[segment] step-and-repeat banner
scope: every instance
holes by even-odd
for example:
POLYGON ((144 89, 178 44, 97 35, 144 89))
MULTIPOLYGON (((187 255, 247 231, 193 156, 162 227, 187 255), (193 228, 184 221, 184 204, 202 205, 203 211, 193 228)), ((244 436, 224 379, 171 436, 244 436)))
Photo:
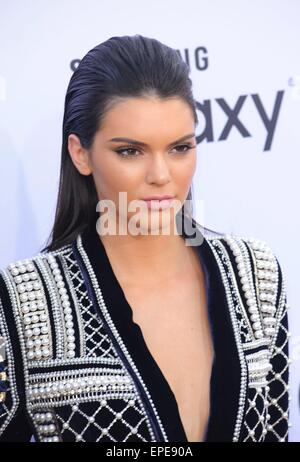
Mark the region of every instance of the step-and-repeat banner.
POLYGON ((15 0, 11 2, 0 0, 0 239, 0 267, 14 260, 32 256, 40 250, 48 238, 53 222, 58 187, 64 95, 72 72, 83 56, 92 48, 112 36, 140 34, 157 39, 176 49, 190 67, 199 120, 197 131, 198 159, 193 185, 196 218, 206 226, 219 231, 260 238, 274 250, 285 274, 290 305, 291 395, 291 441, 300 441, 299 393, 300 369, 300 288, 298 279, 300 259, 299 231, 300 113, 300 2, 296 0, 226 0, 185 0, 150 0, 111 0, 107 2, 96 0, 15 0))

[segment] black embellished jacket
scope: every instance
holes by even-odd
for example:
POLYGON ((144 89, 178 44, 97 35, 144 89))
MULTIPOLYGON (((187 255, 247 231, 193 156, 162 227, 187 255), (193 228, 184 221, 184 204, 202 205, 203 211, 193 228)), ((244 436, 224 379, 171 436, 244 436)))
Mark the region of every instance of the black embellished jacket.
MULTIPOLYGON (((0 271, 0 441, 26 441, 61 442, 73 441, 96 442, 188 442, 175 397, 166 379, 148 349, 140 328, 133 320, 132 310, 114 273, 95 224, 84 231, 70 244, 51 252, 41 252, 32 258, 16 261, 0 271)), ((289 376, 287 303, 284 279, 278 260, 269 247, 262 241, 234 235, 204 235, 196 247, 205 275, 208 312, 215 353, 210 384, 210 413, 204 441, 260 442, 288 440, 289 376)), ((183 231, 183 238, 189 240, 190 236, 183 231)))

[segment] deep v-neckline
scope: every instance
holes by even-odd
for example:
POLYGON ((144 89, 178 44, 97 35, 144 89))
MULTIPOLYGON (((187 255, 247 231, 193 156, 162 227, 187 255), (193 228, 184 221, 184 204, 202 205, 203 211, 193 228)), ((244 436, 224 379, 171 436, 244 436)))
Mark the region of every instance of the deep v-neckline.
MULTIPOLYGON (((111 318, 122 340, 123 344, 131 356, 136 367, 157 410, 156 418, 160 421, 169 441, 188 442, 187 436, 180 416, 177 400, 168 382, 158 364, 152 355, 145 341, 141 328, 133 319, 133 311, 115 274, 102 241, 96 229, 96 223, 82 233, 82 243, 91 264, 111 318)), ((224 288, 215 274, 218 270, 216 262, 205 236, 202 235, 201 244, 196 246, 197 251, 204 271, 206 296, 210 329, 213 344, 214 356, 210 380, 210 412, 203 441, 208 441, 214 437, 216 421, 222 418, 216 405, 218 400, 217 396, 222 390, 223 379, 219 376, 225 374, 220 361, 222 361, 220 345, 217 341, 215 310, 216 297, 213 295, 221 291, 223 298, 222 302, 226 304, 226 298, 224 288)), ((94 292, 90 281, 90 277, 86 277, 86 282, 90 287, 90 293, 94 292)), ((183 229, 184 239, 188 237, 183 229)), ((101 312, 98 306, 98 314, 102 316, 101 312)), ((223 326, 226 330, 226 321, 223 326)), ((163 442, 163 430, 161 436, 163 442)), ((200 232, 197 227, 196 232, 200 232)), ((96 309, 97 304, 95 300, 96 309)))

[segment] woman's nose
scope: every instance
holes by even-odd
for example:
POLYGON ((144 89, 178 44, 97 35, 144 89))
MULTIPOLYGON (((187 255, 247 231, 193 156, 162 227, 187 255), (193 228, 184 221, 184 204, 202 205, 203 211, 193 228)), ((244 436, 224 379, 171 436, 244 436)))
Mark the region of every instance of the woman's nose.
POLYGON ((146 173, 147 178, 146 179, 148 183, 153 183, 162 184, 166 183, 170 181, 170 172, 168 164, 165 158, 162 154, 156 154, 158 155, 153 155, 153 156, 147 167, 147 175, 146 173))

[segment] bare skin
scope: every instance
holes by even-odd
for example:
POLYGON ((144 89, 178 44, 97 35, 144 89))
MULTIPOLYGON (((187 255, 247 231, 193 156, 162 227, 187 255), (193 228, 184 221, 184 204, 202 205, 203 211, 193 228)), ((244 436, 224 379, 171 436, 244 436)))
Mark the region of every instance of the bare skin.
POLYGON ((198 442, 203 440, 209 415, 210 383, 213 355, 213 347, 208 318, 203 271, 198 261, 198 257, 194 255, 192 248, 185 247, 185 255, 181 259, 174 263, 174 268, 180 268, 173 276, 154 282, 145 282, 138 275, 130 281, 122 276, 126 273, 124 268, 119 267, 117 261, 112 254, 107 252, 115 274, 133 313, 133 320, 141 329, 144 339, 149 350, 162 372, 175 396, 183 425, 189 442, 198 442))
MULTIPOLYGON (((163 218, 166 211, 146 210, 145 214, 154 215, 158 218, 156 225, 160 234, 118 235, 104 235, 100 236, 116 276, 133 311, 133 319, 140 327, 147 346, 173 391, 188 441, 199 441, 203 438, 209 412, 209 386, 213 351, 207 315, 203 273, 199 259, 192 247, 186 246, 182 237, 172 231, 167 235, 161 234, 164 225, 163 218)), ((153 195, 172 194, 182 205, 187 196, 196 167, 197 157, 193 114, 186 102, 178 98, 160 100, 156 98, 129 98, 118 103, 107 113, 101 128, 96 134, 92 148, 88 151, 83 148, 76 134, 69 134, 68 147, 73 163, 82 175, 93 175, 99 199, 111 199, 116 205, 116 209, 127 222, 134 213, 121 210, 118 203, 119 191, 127 192, 127 202, 153 195), (109 141, 115 137, 125 137, 145 143, 136 145, 126 142, 109 141), (121 148, 132 156, 123 157, 115 151, 121 148), (194 134, 185 141, 173 143, 189 134, 194 134), (183 145, 189 145, 190 149, 177 149, 183 145)))

